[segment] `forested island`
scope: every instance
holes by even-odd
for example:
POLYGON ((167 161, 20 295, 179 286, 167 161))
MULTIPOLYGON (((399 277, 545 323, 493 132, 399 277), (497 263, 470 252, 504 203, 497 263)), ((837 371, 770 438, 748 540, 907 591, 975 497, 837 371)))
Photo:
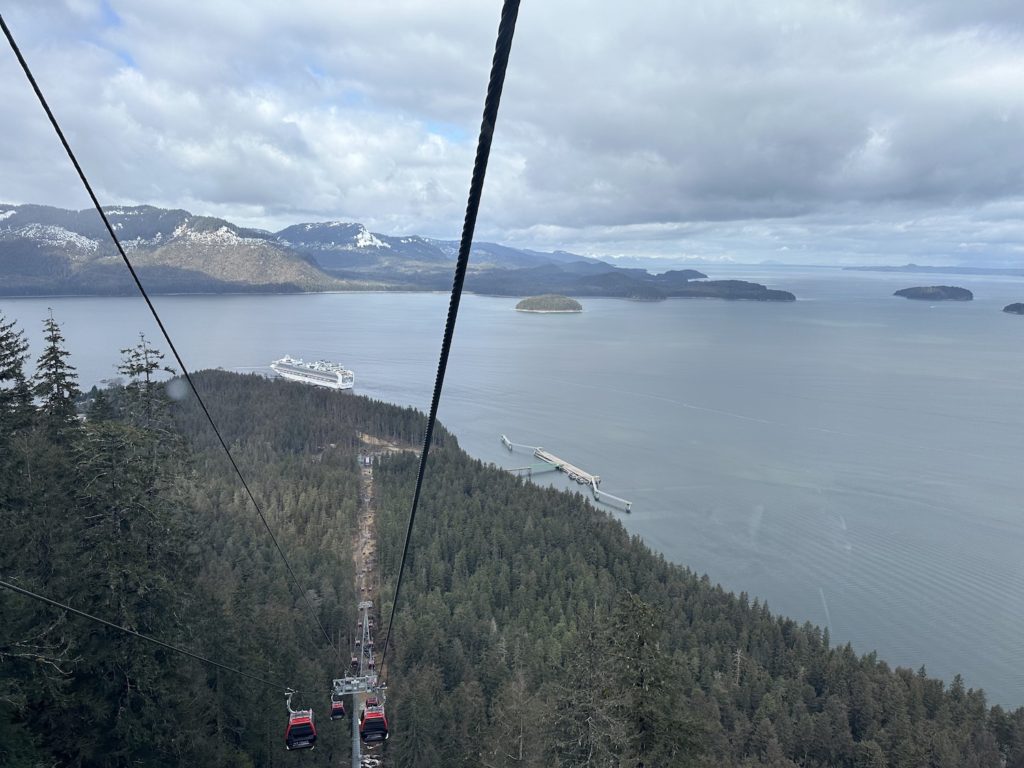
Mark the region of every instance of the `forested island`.
POLYGON ((947 300, 958 301, 968 301, 973 300, 973 294, 970 290, 959 287, 939 285, 941 286, 931 286, 915 287, 898 290, 893 295, 910 299, 934 301, 943 301, 947 300))
MULTIPOLYGON (((534 485, 467 456, 448 431, 437 429, 386 670, 392 737, 385 748, 388 767, 764 766, 818 768, 1021 767, 1024 763, 1024 709, 1005 711, 958 677, 947 683, 832 644, 827 631, 775 615, 756 599, 728 592, 697 573, 666 561, 581 495, 534 485)), ((7 768, 44 766, 337 766, 349 753, 349 725, 326 719, 328 681, 339 674, 339 659, 309 615, 193 397, 171 399, 156 375, 164 363, 145 339, 122 355, 123 385, 79 395, 59 325, 48 321, 44 348, 29 350, 17 325, 0 317, 0 572, 2 578, 80 609, 259 676, 258 684, 0 589, 0 763, 7 768), (300 689, 295 705, 318 711, 318 749, 297 755, 284 753, 284 684, 300 689), (27 381, 23 368, 30 356, 40 360, 38 377, 27 381)), ((353 562, 362 456, 369 446, 395 446, 375 457, 373 468, 382 589, 372 598, 386 621, 395 585, 426 417, 411 409, 256 375, 203 371, 193 377, 272 526, 327 634, 351 648, 358 599, 353 562)))
POLYGON ((1003 312, 1024 315, 1024 303, 1012 303, 1003 308, 1003 312))
POLYGON ((565 296, 554 294, 547 294, 539 296, 529 297, 517 303, 515 310, 523 312, 546 313, 577 313, 582 311, 582 305, 578 301, 565 296))

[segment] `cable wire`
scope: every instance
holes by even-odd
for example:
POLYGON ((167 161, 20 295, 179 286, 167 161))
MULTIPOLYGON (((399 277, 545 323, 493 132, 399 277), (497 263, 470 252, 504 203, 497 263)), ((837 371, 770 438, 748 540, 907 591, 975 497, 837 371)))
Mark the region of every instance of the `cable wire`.
POLYGON ((504 0, 484 107, 460 245, 436 377, 405 540, 384 644, 382 649, 380 668, 382 678, 394 622, 415 518, 418 507, 429 452, 469 258, 496 121, 520 4, 520 0, 504 0))
POLYGON ((136 272, 85 174, 6 23, 0 13, 0 25, 28 80, 86 190, 92 202, 135 284, 146 303, 196 399, 242 485, 272 540, 286 568, 294 588, 299 591, 311 615, 329 644, 340 659, 340 651, 320 620, 307 594, 302 588, 280 544, 242 473, 194 382, 188 369, 174 344, 155 307, 136 272))
POLYGON ((279 689, 286 691, 292 690, 288 685, 273 682, 236 668, 224 664, 125 627, 108 621, 65 604, 49 598, 4 580, 0 578, 0 586, 11 591, 100 624, 108 628, 114 629, 134 637, 140 639, 214 667, 252 680, 270 688, 279 689))

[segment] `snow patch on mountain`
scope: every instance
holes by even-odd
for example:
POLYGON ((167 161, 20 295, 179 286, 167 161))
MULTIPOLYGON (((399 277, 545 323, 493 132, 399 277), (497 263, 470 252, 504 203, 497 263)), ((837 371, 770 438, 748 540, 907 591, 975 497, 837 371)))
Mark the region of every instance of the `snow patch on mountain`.
POLYGON ((209 245, 229 245, 258 244, 266 242, 259 238, 252 238, 242 237, 225 225, 215 230, 199 231, 190 228, 187 222, 176 227, 172 237, 185 239, 196 244, 209 245))
POLYGON ((0 212, 0 221, 8 218, 14 215, 16 211, 12 209, 0 212))
POLYGON ((458 255, 459 245, 458 241, 449 241, 430 238, 422 238, 423 241, 438 248, 443 254, 451 258, 453 258, 458 255))
POLYGON ((122 244, 126 251, 131 252, 135 251, 141 248, 154 247, 161 245, 163 241, 163 233, 158 232, 153 238, 149 238, 137 237, 130 240, 121 240, 122 244))
POLYGON ((13 235, 39 241, 48 245, 91 252, 95 252, 99 245, 98 241, 84 236, 62 227, 54 225, 30 224, 12 231, 13 235))
POLYGON ((384 248, 390 248, 390 245, 383 242, 376 237, 361 225, 355 239, 355 245, 359 248, 369 247, 384 248))
POLYGON ((391 249, 391 244, 381 239, 366 229, 364 225, 352 222, 330 221, 300 224, 283 230, 276 235, 278 243, 288 246, 326 250, 391 249))

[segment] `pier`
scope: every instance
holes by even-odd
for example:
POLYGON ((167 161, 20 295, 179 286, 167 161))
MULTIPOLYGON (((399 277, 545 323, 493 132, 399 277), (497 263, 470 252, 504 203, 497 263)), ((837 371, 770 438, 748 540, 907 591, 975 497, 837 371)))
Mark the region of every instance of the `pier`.
POLYGON ((582 485, 588 485, 591 489, 594 499, 603 502, 611 500, 623 506, 626 512, 630 512, 632 502, 601 490, 600 485, 601 479, 599 475, 593 474, 569 462, 538 446, 513 443, 506 435, 502 434, 501 441, 510 453, 517 448, 531 451, 533 456, 541 460, 542 464, 510 469, 521 476, 524 471, 529 477, 535 472, 556 470, 564 473, 571 479, 582 485))

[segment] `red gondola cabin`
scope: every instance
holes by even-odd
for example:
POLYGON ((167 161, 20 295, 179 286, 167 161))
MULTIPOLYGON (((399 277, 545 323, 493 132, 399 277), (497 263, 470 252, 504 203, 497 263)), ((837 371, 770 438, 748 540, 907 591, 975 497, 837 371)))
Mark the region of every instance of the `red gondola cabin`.
POLYGON ((332 697, 331 704, 331 712, 330 714, 331 720, 344 719, 346 714, 344 703, 343 699, 336 699, 332 697))
POLYGON ((376 698, 368 698, 360 716, 360 734, 363 741, 368 744, 382 742, 388 739, 389 734, 388 725, 383 706, 379 705, 376 698))
POLYGON ((298 710, 290 713, 285 735, 286 746, 287 750, 314 748, 317 734, 312 710, 298 710))

